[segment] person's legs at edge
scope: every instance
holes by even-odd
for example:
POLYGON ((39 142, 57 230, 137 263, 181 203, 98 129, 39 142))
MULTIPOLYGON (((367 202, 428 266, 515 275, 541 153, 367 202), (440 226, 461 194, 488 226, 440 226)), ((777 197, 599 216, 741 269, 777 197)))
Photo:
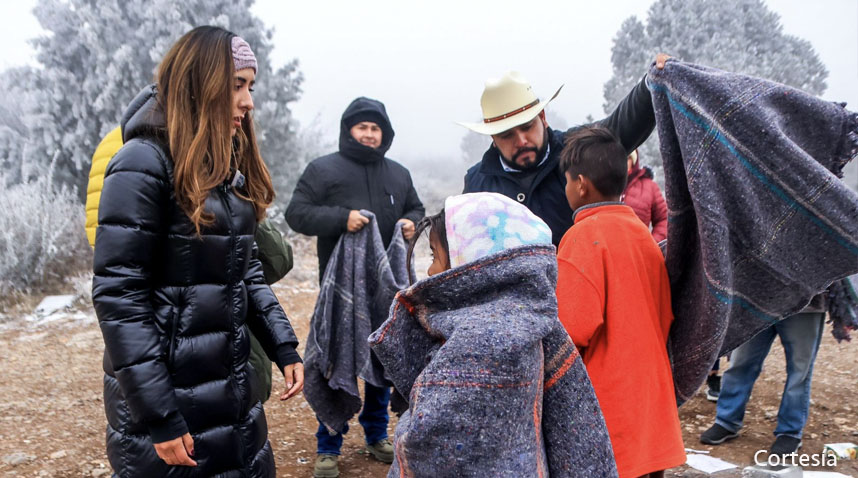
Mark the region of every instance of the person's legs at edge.
POLYGON ((378 387, 365 383, 364 404, 362 411, 358 419, 364 430, 367 444, 373 444, 388 437, 387 430, 389 420, 388 409, 390 397, 390 387, 378 387))
POLYGON ((821 339, 824 322, 824 313, 800 313, 785 319, 776 325, 777 331, 783 345, 786 361, 787 377, 778 414, 777 426, 774 432, 776 436, 786 435, 800 440, 808 417, 812 376, 814 363, 821 339))
POLYGON ((769 327, 735 349, 730 356, 730 366, 721 378, 721 391, 719 395, 715 423, 734 433, 738 433, 745 416, 745 408, 751 395, 751 391, 763 368, 763 364, 775 338, 776 333, 774 327, 769 327))
POLYGON ((348 424, 346 423, 342 433, 330 434, 327 427, 319 421, 319 426, 316 433, 317 443, 317 456, 313 473, 314 477, 319 478, 331 478, 339 476, 338 459, 343 441, 343 435, 348 432, 348 424))
POLYGON ((387 429, 389 420, 388 409, 390 398, 390 387, 378 387, 365 383, 364 407, 358 419, 364 430, 368 451, 377 459, 386 463, 393 462, 393 448, 388 438, 387 429))
POLYGON ((349 427, 347 422, 342 433, 338 433, 333 435, 330 434, 328 428, 319 421, 319 425, 315 435, 317 439, 317 454, 323 454, 340 455, 340 450, 342 446, 344 434, 348 433, 349 427))
POLYGON ((715 362, 707 378, 707 384, 706 399, 712 402, 717 402, 720 393, 721 381, 721 377, 718 373, 720 368, 720 357, 715 362))

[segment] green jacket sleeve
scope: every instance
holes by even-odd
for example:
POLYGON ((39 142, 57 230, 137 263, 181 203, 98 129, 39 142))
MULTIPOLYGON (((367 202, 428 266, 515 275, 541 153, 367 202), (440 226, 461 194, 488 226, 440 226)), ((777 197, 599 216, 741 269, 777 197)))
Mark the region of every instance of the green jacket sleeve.
POLYGON ((291 246, 272 222, 264 220, 258 225, 255 237, 258 249, 259 258, 262 265, 263 272, 266 283, 270 285, 275 283, 284 277, 293 267, 293 254, 291 246))

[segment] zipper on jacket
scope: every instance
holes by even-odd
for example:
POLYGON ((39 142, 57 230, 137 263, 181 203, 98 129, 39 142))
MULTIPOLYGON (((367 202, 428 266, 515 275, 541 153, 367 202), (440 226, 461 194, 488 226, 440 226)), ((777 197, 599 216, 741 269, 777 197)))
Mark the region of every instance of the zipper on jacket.
MULTIPOLYGON (((225 184, 221 184, 218 188, 220 194, 220 198, 228 217, 226 222, 226 226, 229 232, 230 238, 229 263, 227 273, 228 305, 228 313, 231 330, 233 337, 231 341, 232 347, 232 358, 230 361, 230 381, 236 398, 241 403, 242 397, 237 382, 235 374, 235 360, 237 355, 236 344, 235 325, 233 294, 234 283, 233 276, 234 265, 236 260, 235 255, 235 250, 237 241, 231 220, 232 216, 232 211, 229 201, 228 193, 229 187, 225 184)), ((242 453, 240 454, 242 467, 247 465, 246 454, 247 450, 240 432, 237 435, 242 453)), ((236 418, 240 421, 244 418, 240 416, 236 418)), ((240 409, 243 409, 243 404, 241 404, 240 409)), ((237 422, 236 427, 241 426, 237 422)))
POLYGON ((364 165, 363 169, 365 174, 365 180, 368 196, 370 203, 370 210, 374 213, 378 213, 374 199, 369 177, 368 165, 364 165))
MULTIPOLYGON (((230 237, 229 263, 227 273, 227 283, 231 285, 233 281, 233 268, 235 260, 235 252, 236 238, 234 230, 233 231, 231 220, 227 220, 226 224, 230 237)), ((232 216, 232 211, 229 204, 228 193, 228 187, 226 184, 222 184, 218 187, 221 201, 230 219, 232 216)), ((232 310, 230 307, 230 316, 232 316, 232 310)), ((230 295, 232 294, 231 287, 230 289, 230 295)))

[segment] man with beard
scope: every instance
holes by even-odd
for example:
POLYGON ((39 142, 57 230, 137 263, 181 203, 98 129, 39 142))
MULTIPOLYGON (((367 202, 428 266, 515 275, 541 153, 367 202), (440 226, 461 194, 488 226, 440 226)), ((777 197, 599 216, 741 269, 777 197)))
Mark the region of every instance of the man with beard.
MULTIPOLYGON (((509 72, 499 79, 487 80, 481 100, 483 119, 482 123, 458 123, 478 133, 492 136, 492 144, 479 162, 466 172, 464 193, 479 192, 497 192, 522 203, 548 224, 552 231, 552 241, 556 247, 573 222, 573 213, 568 204, 565 193, 566 178, 558 169, 559 156, 567 135, 585 125, 574 127, 565 132, 550 129, 543 108, 560 93, 560 89, 547 101, 538 100, 526 79, 516 72, 509 72)), ((643 78, 609 116, 594 123, 608 128, 619 138, 627 153, 631 153, 648 138, 655 125, 651 96, 643 78)), ((656 65, 660 70, 669 56, 660 53, 656 58, 656 65)))

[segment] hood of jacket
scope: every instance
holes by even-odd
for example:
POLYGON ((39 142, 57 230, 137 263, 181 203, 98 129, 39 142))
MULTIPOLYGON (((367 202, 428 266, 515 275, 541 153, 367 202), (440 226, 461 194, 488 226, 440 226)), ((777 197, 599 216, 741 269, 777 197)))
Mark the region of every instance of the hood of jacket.
POLYGON ((653 179, 654 175, 652 169, 648 166, 641 166, 639 160, 634 163, 631 170, 629 170, 625 190, 627 191, 629 187, 635 182, 642 178, 653 179))
POLYGON ((455 267, 510 248, 533 244, 551 245, 552 233, 548 225, 525 206, 501 194, 488 192, 479 192, 448 197, 445 201, 445 228, 450 264, 455 267))
POLYGON ((392 143, 395 134, 386 111, 384 104, 376 100, 364 97, 359 97, 348 106, 342 116, 339 143, 339 152, 350 159, 363 163, 375 162, 384 158, 392 143), (351 135, 348 123, 349 118, 361 114, 371 114, 378 119, 378 124, 382 131, 382 140, 379 148, 372 148, 359 143, 351 135))
POLYGON ((146 135, 165 136, 166 121, 163 110, 158 103, 156 85, 150 84, 143 88, 129 104, 124 112, 120 122, 122 130, 123 144, 135 137, 146 135))
MULTIPOLYGON (((425 339, 440 344, 464 330, 473 330, 467 333, 494 336, 508 344, 525 342, 546 335, 551 327, 557 323, 556 286, 557 263, 555 247, 540 244, 517 247, 501 251, 421 280, 396 294, 389 319, 370 335, 369 342, 384 364, 391 358, 386 350, 380 350, 378 346, 391 324, 407 316, 412 318, 419 327, 431 332, 425 339), (497 326, 501 328, 495 333, 488 329, 487 320, 498 320, 497 326), (517 333, 512 331, 512 322, 521 323, 517 333)), ((424 356, 416 352, 406 358, 410 366, 385 367, 386 374, 403 396, 409 396, 419 373, 425 365, 424 356)))

